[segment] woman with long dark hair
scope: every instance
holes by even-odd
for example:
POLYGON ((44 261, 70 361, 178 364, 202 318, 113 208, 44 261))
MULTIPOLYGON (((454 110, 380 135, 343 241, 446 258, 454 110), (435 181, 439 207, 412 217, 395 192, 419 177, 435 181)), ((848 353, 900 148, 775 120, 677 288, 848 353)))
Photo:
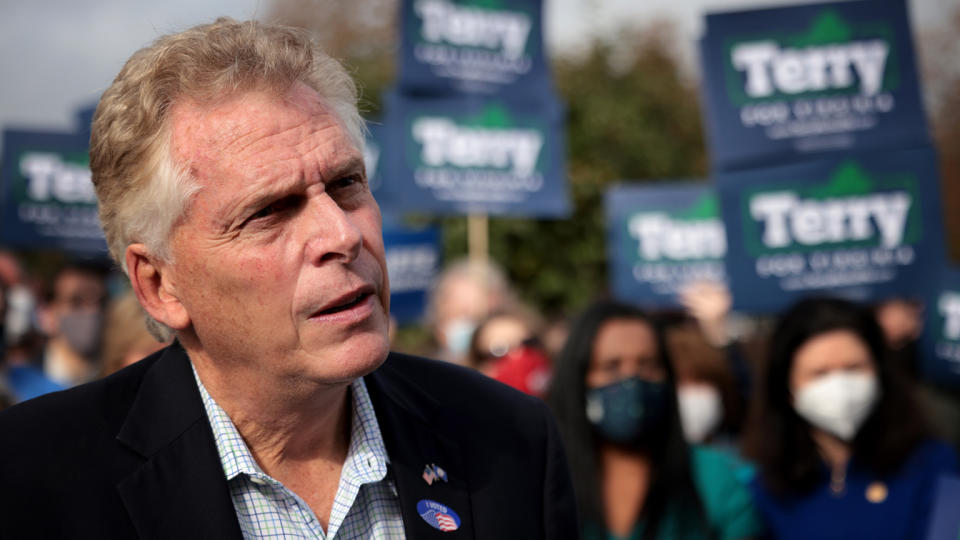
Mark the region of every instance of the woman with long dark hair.
POLYGON ((748 433, 746 452, 759 465, 759 474, 752 486, 758 506, 775 536, 783 539, 838 538, 904 539, 924 537, 938 475, 956 470, 956 457, 947 445, 930 440, 924 421, 902 379, 892 370, 880 327, 868 309, 840 299, 812 299, 799 302, 782 316, 772 335, 764 387, 756 393, 755 418, 748 433))
POLYGON ((548 401, 554 409, 567 452, 586 539, 747 538, 757 536, 760 527, 745 486, 735 477, 737 463, 729 456, 705 449, 691 449, 684 441, 677 408, 674 376, 660 329, 648 315, 631 306, 605 301, 592 305, 572 324, 568 341, 556 361, 548 401))

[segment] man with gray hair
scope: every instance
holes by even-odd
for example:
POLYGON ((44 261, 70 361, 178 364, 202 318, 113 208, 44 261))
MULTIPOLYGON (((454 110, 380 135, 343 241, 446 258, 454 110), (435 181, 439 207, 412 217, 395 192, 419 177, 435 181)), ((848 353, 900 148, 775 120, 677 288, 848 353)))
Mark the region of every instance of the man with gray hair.
POLYGON ((300 31, 285 27, 223 19, 160 39, 132 56, 102 98, 93 122, 90 165, 109 249, 126 273, 157 337, 176 336, 175 344, 103 380, 27 402, 0 414, 0 538, 575 538, 578 530, 566 463, 553 421, 543 404, 455 366, 388 352, 389 289, 378 207, 368 188, 362 159, 363 131, 351 78, 300 31))

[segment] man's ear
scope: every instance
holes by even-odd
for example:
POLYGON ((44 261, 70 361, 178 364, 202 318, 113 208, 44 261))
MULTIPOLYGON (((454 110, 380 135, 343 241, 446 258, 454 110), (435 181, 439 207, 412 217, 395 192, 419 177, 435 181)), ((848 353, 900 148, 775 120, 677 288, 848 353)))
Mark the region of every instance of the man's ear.
POLYGON ((185 307, 178 298, 174 283, 168 270, 159 259, 149 253, 143 244, 136 243, 128 246, 125 252, 125 260, 132 287, 140 303, 149 315, 157 321, 175 330, 181 330, 189 326, 190 318, 185 307))

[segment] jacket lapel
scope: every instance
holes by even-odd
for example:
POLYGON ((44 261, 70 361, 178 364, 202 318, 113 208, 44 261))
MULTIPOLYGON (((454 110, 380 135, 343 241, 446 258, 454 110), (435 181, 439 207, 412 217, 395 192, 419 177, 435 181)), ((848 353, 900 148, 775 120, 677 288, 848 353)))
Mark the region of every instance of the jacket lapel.
POLYGON ((145 375, 129 413, 117 437, 118 441, 145 457, 145 463, 116 486, 140 537, 146 539, 188 537, 217 538, 241 538, 241 534, 213 437, 186 353, 177 343, 169 347, 145 375))
POLYGON ((384 373, 389 367, 385 365, 366 378, 367 384, 390 461, 390 472, 396 485, 402 517, 407 538, 425 539, 470 540, 474 538, 473 517, 466 471, 463 466, 460 449, 457 444, 436 431, 424 409, 439 410, 439 403, 434 407, 418 407, 396 390, 384 373), (459 520, 458 529, 444 532, 427 522, 437 523, 437 514, 454 512, 459 520), (431 467, 440 467, 439 471, 431 467))

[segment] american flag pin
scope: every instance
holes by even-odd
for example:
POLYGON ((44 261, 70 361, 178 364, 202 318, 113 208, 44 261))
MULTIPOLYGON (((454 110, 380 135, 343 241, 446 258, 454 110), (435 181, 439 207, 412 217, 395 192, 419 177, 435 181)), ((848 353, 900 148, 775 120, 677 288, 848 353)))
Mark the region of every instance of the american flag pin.
POLYGON ((449 532, 457 530, 461 524, 460 518, 454 510, 442 504, 432 500, 424 499, 417 502, 417 511, 421 518, 429 525, 434 528, 444 532, 449 532))
POLYGON ((448 482, 447 474, 445 470, 435 464, 427 464, 423 472, 422 477, 428 485, 432 485, 435 481, 440 480, 444 482, 448 482))

